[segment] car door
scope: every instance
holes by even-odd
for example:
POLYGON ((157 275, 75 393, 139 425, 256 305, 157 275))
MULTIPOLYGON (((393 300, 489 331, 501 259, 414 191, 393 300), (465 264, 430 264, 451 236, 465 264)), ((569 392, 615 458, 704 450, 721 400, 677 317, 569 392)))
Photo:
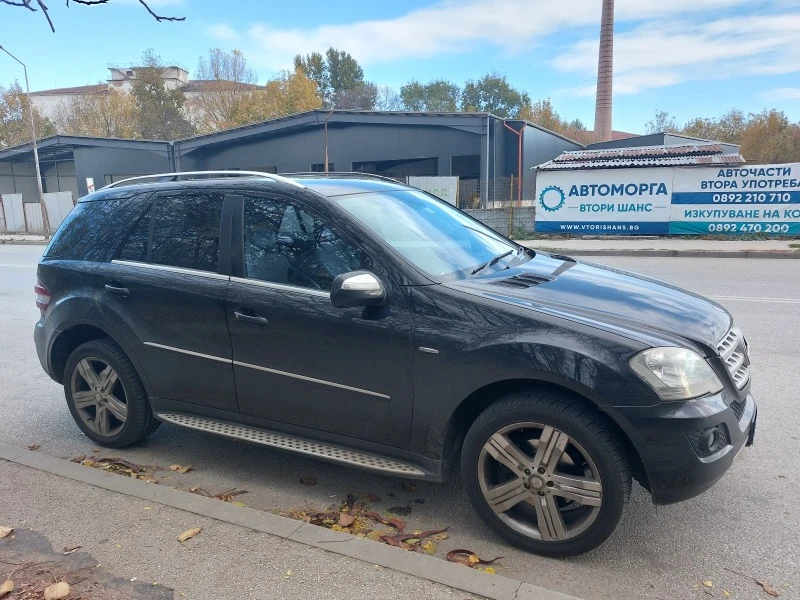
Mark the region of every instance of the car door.
POLYGON ((347 236, 308 207, 276 194, 251 194, 242 197, 241 272, 231 278, 227 306, 238 400, 242 413, 300 427, 398 447, 409 446, 413 386, 410 343, 411 329, 409 309, 403 291, 385 270, 347 236), (341 273, 367 268, 380 277, 388 291, 389 303, 382 307, 340 309, 332 306, 329 291, 334 278, 341 273))
POLYGON ((227 325, 225 295, 229 279, 229 236, 223 236, 222 252, 226 260, 220 261, 220 230, 224 201, 222 192, 196 190, 164 192, 154 195, 152 203, 133 225, 111 262, 102 265, 98 275, 102 299, 101 310, 107 309, 108 317, 121 320, 125 330, 132 332, 140 346, 135 349, 155 399, 201 405, 231 411, 237 410, 231 348, 227 325))

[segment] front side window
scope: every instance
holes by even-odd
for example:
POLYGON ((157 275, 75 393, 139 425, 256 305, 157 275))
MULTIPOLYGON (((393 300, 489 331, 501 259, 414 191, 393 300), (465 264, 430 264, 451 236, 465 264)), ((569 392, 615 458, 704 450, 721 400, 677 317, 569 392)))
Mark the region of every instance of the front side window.
POLYGON ((506 260, 500 267, 506 267, 512 260, 518 264, 529 260, 529 255, 523 252, 520 247, 483 225, 468 218, 465 214, 448 204, 420 191, 408 190, 362 193, 331 197, 331 199, 355 217, 392 247, 407 260, 429 275, 449 279, 469 277, 478 268, 503 255, 506 260))
POLYGON ((219 240, 223 195, 209 193, 193 193, 163 195, 156 200, 154 222, 152 238, 151 263, 200 270, 216 272, 218 268, 219 240))
POLYGON ((330 290, 334 279, 341 274, 356 270, 373 268, 368 256, 332 231, 323 220, 298 206, 278 198, 248 197, 245 201, 245 230, 244 234, 246 276, 253 279, 326 291, 330 290))

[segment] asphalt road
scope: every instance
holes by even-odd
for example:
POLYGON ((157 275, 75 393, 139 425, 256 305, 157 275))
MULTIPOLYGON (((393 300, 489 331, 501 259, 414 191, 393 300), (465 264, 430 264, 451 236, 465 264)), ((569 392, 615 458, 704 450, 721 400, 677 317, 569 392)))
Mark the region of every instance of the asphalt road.
MULTIPOLYGON (((437 557, 454 548, 469 548, 484 557, 504 556, 497 564, 498 573, 583 598, 622 599, 723 597, 726 589, 736 598, 768 598, 752 578, 770 583, 786 598, 800 598, 800 467, 800 409, 796 391, 800 386, 800 363, 794 340, 800 323, 800 261, 754 259, 598 258, 599 262, 646 273, 713 297, 728 308, 749 339, 752 355, 753 393, 759 403, 759 428, 755 446, 743 452, 727 475, 712 490, 688 502, 655 508, 644 490, 636 487, 626 516, 611 540, 593 552, 567 560, 547 559, 524 553, 497 540, 472 512, 457 478, 443 484, 416 482, 416 491, 403 490, 402 481, 164 425, 141 446, 115 453, 135 462, 165 466, 175 463, 194 465, 187 475, 163 472, 158 482, 186 489, 197 485, 215 494, 233 488, 249 490, 236 498, 252 507, 271 511, 310 506, 320 508, 343 501, 347 493, 371 492, 383 499, 374 505, 378 511, 401 507, 410 530, 450 526, 450 538, 441 544, 437 557), (308 475, 318 478, 315 486, 301 485, 299 478, 308 475), (701 581, 713 581, 713 588, 704 588, 701 581)), ((32 344, 32 327, 38 315, 32 289, 40 246, 0 246, 0 440, 15 445, 41 444, 41 452, 64 458, 91 453, 94 447, 73 424, 59 387, 42 372, 32 344)))

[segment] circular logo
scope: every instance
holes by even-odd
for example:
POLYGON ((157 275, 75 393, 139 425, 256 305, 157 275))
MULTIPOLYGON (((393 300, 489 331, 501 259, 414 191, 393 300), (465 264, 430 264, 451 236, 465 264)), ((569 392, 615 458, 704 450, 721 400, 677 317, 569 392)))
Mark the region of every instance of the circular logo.
POLYGON ((565 204, 565 195, 561 188, 554 186, 546 186, 541 192, 539 198, 539 202, 544 209, 551 212, 559 210, 565 204))

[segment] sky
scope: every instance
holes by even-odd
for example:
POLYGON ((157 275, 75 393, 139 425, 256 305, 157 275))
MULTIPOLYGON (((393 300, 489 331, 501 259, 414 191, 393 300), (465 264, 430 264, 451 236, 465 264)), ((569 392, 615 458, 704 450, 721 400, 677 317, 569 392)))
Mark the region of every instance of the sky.
MULTIPOLYGON (((592 129, 601 0, 378 0, 279 2, 272 0, 152 0, 148 3, 158 14, 187 17, 184 22, 156 22, 136 0, 111 0, 105 5, 90 6, 54 1, 48 3, 57 32, 51 33, 42 14, 0 3, 0 43, 28 65, 31 91, 96 83, 106 79, 108 66, 134 66, 145 49, 152 48, 169 64, 179 64, 191 72, 211 47, 242 50, 263 83, 280 70, 291 67, 294 54, 322 51, 331 46, 350 52, 363 66, 366 79, 397 89, 411 78, 426 81, 442 77, 460 84, 493 71, 505 74, 513 86, 528 92, 533 100, 550 98, 557 111, 568 120, 579 118, 592 129)), ((718 116, 734 107, 750 113, 773 107, 783 111, 794 121, 800 121, 800 0, 615 0, 614 129, 641 133, 657 110, 665 110, 684 122, 696 116, 718 116)), ((22 78, 21 67, 0 53, 0 85, 22 78)))

